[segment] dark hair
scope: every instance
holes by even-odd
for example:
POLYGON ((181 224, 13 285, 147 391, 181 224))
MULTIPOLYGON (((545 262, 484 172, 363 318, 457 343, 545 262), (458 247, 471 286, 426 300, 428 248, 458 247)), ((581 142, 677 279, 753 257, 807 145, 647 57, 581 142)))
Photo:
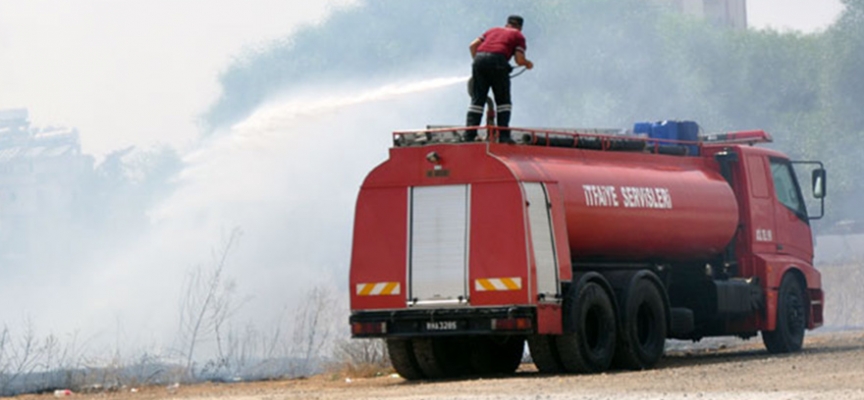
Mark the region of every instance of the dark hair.
POLYGON ((516 27, 520 28, 523 26, 524 20, 521 16, 516 15, 512 15, 508 17, 507 22, 507 23, 516 27))

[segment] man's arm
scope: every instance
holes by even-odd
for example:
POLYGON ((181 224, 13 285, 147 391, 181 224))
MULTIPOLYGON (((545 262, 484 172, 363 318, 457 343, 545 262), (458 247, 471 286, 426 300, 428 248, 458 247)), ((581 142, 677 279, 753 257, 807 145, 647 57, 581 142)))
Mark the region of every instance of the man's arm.
POLYGON ((525 53, 521 50, 517 50, 514 55, 516 64, 520 66, 523 66, 530 70, 531 69, 533 68, 533 63, 525 57, 525 53))
POLYGON ((472 59, 476 57, 477 50, 482 42, 482 38, 478 37, 470 43, 469 48, 472 59))

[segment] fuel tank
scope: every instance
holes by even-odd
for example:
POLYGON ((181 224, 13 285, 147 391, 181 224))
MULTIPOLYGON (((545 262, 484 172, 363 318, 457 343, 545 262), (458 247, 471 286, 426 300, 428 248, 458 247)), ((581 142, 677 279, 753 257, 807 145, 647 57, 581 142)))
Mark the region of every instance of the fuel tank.
POLYGON ((718 163, 710 156, 680 156, 640 153, 508 146, 502 148, 496 157, 506 164, 519 181, 539 181, 557 185, 561 194, 560 204, 565 210, 568 239, 573 261, 626 261, 683 262, 707 260, 719 254, 730 243, 738 226, 739 212, 735 194, 720 173, 718 163))

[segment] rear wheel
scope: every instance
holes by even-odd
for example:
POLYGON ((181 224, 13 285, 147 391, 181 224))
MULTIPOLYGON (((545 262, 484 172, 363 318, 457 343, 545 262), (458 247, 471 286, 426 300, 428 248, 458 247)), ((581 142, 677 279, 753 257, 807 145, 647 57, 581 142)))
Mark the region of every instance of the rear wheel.
POLYGON ((796 352, 802 349, 807 321, 806 308, 806 298, 799 282, 793 275, 787 274, 782 279, 778 295, 776 326, 774 331, 762 332, 763 342, 770 353, 783 353, 796 352))
POLYGON ((564 301, 564 321, 565 333, 555 339, 562 364, 568 372, 583 373, 601 372, 608 369, 614 356, 616 343, 616 331, 615 314, 612 302, 604 289, 598 284, 590 282, 577 288, 573 286, 564 301))
POLYGON ((413 343, 413 339, 402 339, 390 338, 386 340, 388 352, 392 366, 400 376, 407 380, 416 380, 426 378, 421 370, 414 354, 413 343))
POLYGON ((414 353, 421 371, 429 379, 440 379, 451 378, 466 375, 471 372, 470 366, 468 342, 465 338, 453 337, 442 337, 438 338, 414 338, 414 353))
POLYGON ((547 374, 556 374, 566 372, 560 359, 556 345, 555 337, 550 335, 533 335, 528 338, 528 344, 532 360, 539 372, 547 374))
POLYGON ((663 355, 666 335, 666 316, 663 298, 658 288, 653 283, 646 279, 639 279, 630 285, 625 296, 622 317, 622 325, 613 362, 615 366, 627 369, 639 370, 653 367, 663 355))
POLYGON ((480 336, 469 339, 471 349, 467 349, 470 355, 470 362, 473 372, 480 375, 499 374, 507 374, 512 373, 519 367, 524 353, 525 339, 521 336, 480 336))

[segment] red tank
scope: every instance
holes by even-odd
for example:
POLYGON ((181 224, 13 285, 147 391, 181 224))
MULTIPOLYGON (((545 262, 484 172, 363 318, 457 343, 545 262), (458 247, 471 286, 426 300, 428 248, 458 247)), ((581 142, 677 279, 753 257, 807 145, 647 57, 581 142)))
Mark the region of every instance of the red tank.
MULTIPOLYGON (((559 185, 566 213, 566 222, 570 248, 573 260, 593 260, 628 261, 643 260, 672 261, 704 260, 721 252, 730 242, 738 224, 738 206, 732 189, 719 173, 717 163, 711 158, 671 156, 584 150, 574 157, 574 150, 570 149, 559 157, 550 156, 536 157, 520 150, 512 153, 506 147, 507 155, 499 156, 521 181, 555 181, 559 185)), ((560 149, 528 148, 529 151, 555 154, 560 149)))

